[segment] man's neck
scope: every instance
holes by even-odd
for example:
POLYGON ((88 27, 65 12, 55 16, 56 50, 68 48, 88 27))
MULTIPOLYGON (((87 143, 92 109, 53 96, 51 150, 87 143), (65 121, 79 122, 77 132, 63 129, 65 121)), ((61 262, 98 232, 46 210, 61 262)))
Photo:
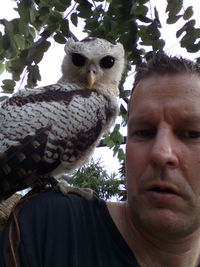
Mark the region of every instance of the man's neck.
POLYGON ((125 202, 121 203, 107 203, 108 208, 112 218, 120 232, 129 246, 141 267, 147 267, 151 266, 156 267, 197 267, 200 260, 200 233, 195 233, 183 239, 174 241, 170 240, 160 240, 155 236, 153 236, 145 232, 134 224, 127 211, 125 202))

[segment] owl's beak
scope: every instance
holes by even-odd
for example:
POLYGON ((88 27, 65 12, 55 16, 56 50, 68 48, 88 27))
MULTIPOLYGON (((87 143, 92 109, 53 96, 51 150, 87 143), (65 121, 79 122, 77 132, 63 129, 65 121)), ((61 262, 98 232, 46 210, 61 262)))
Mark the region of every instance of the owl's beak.
POLYGON ((87 87, 88 89, 92 89, 97 77, 97 70, 95 66, 96 65, 91 64, 88 68, 87 73, 87 87))

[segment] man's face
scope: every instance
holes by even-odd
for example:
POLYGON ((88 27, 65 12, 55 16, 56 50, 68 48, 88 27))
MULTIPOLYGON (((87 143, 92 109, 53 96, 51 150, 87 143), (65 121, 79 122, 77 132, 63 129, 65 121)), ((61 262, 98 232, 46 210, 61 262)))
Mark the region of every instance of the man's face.
POLYGON ((200 76, 185 74, 171 76, 167 75, 161 76, 156 75, 139 82, 134 91, 129 111, 127 144, 126 149, 126 165, 128 192, 128 199, 127 206, 133 221, 143 229, 153 234, 165 237, 180 238, 199 229, 200 225, 200 76))

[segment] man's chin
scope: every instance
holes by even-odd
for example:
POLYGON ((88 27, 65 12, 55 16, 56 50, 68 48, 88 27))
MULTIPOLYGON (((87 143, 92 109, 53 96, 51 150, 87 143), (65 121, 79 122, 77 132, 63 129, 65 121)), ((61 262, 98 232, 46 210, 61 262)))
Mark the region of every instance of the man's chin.
POLYGON ((199 222, 192 220, 183 214, 180 213, 169 209, 159 208, 156 208, 152 209, 140 209, 143 211, 138 213, 134 211, 134 217, 133 221, 137 224, 138 227, 147 232, 153 236, 160 238, 158 239, 174 240, 186 237, 187 236, 195 231, 200 227, 199 222))

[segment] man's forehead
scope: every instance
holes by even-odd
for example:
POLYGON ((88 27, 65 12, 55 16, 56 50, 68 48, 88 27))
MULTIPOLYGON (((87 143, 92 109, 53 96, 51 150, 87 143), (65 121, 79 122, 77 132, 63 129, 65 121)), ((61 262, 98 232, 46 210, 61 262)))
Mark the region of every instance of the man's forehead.
POLYGON ((189 117, 193 117, 199 116, 200 108, 200 77, 191 75, 169 75, 164 77, 158 76, 154 76, 143 80, 139 82, 134 91, 131 98, 129 106, 129 117, 133 113, 137 114, 144 117, 149 117, 157 112, 161 112, 162 107, 164 112, 175 112, 180 114, 180 116, 185 118, 189 117))
POLYGON ((185 97, 185 96, 189 97, 193 97, 193 95, 196 95, 196 97, 200 97, 200 76, 195 74, 191 74, 185 73, 187 74, 178 74, 174 75, 166 74, 162 76, 161 75, 155 74, 149 77, 147 77, 143 79, 138 83, 133 92, 130 101, 132 102, 136 98, 141 98, 140 101, 146 97, 149 97, 154 95, 163 96, 168 95, 173 97, 177 95, 179 96, 177 97, 185 97))

